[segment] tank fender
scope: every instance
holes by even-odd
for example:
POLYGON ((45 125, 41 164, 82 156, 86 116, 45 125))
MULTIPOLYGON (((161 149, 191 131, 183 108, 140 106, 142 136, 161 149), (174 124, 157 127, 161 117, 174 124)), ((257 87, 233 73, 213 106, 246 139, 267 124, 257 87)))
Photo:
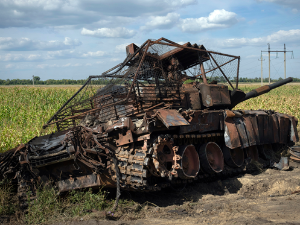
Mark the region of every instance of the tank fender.
POLYGON ((287 144, 290 142, 297 142, 299 138, 297 131, 297 120, 292 116, 285 114, 277 113, 273 111, 254 110, 244 111, 236 111, 224 110, 224 124, 225 128, 224 133, 224 137, 225 145, 229 148, 233 149, 238 148, 246 148, 252 146, 258 145, 278 143, 283 144, 287 144))

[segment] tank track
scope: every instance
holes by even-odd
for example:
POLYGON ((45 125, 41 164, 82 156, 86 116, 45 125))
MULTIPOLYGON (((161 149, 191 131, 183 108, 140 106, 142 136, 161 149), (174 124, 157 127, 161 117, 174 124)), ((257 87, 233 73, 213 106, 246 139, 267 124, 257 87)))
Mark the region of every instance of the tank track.
MULTIPOLYGON (((116 153, 116 157, 118 161, 118 165, 120 173, 120 185, 122 189, 126 190, 143 191, 147 192, 148 191, 159 191, 163 187, 169 186, 169 183, 165 182, 161 183, 156 183, 151 175, 149 170, 147 169, 150 160, 149 155, 149 151, 143 148, 127 149, 123 148, 116 153)), ((116 182, 117 178, 115 167, 111 160, 111 168, 110 172, 112 177, 112 180, 116 182)))
MULTIPOLYGON (((120 185, 123 190, 147 192, 152 191, 158 191, 166 187, 195 182, 206 182, 235 176, 239 174, 256 172, 257 168, 247 166, 248 162, 246 161, 240 168, 233 168, 225 164, 224 170, 219 173, 210 174, 200 171, 194 179, 183 179, 175 177, 171 180, 162 177, 154 176, 152 172, 150 171, 149 166, 152 156, 153 149, 159 140, 171 140, 175 146, 186 144, 192 144, 196 146, 205 143, 215 141, 213 142, 222 143, 224 139, 223 133, 217 132, 218 133, 200 134, 192 134, 180 135, 164 134, 158 135, 158 140, 149 140, 145 141, 144 147, 135 148, 133 146, 127 146, 116 151, 116 156, 120 173, 120 185)), ((112 180, 116 182, 117 178, 113 162, 111 160, 111 168, 110 173, 112 180)))

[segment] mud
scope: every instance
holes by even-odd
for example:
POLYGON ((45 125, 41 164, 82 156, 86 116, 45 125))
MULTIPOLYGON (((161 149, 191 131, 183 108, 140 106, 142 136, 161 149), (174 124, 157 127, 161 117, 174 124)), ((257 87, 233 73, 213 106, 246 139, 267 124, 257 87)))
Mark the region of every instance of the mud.
POLYGON ((136 193, 122 192, 123 201, 133 200, 131 204, 122 204, 118 211, 113 216, 109 215, 104 212, 94 212, 82 218, 78 218, 74 221, 60 222, 60 225, 70 224, 71 225, 83 224, 87 225, 102 224, 106 225, 115 224, 121 225, 146 224, 250 224, 300 224, 300 164, 291 162, 291 171, 281 171, 273 169, 268 169, 259 174, 245 174, 241 176, 210 182, 192 184, 174 189, 166 189, 159 193, 136 193))

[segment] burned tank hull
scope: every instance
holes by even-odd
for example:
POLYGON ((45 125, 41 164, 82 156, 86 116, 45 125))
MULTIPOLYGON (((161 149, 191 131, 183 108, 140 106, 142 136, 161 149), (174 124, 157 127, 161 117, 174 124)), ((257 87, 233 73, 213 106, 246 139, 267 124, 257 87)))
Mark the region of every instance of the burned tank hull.
POLYGON ((156 191, 174 184, 191 182, 207 177, 222 176, 243 171, 251 160, 264 160, 268 165, 275 151, 282 147, 294 145, 299 139, 297 131, 297 119, 293 116, 268 110, 232 110, 238 103, 267 92, 292 80, 288 78, 278 83, 262 87, 246 94, 238 89, 238 77, 239 57, 216 52, 208 51, 202 46, 187 44, 180 45, 163 38, 155 41, 148 40, 140 48, 132 44, 127 47, 127 58, 120 64, 99 76, 91 76, 79 91, 59 109, 43 127, 56 126, 57 132, 44 136, 34 138, 27 143, 0 155, 0 178, 13 178, 17 180, 20 198, 30 189, 34 193, 37 183, 51 183, 56 185, 61 192, 85 188, 116 187, 127 190, 144 191, 156 191), (97 85, 101 79, 109 80, 109 84, 99 88, 97 85), (226 72, 234 71, 235 83, 226 72), (216 77, 221 81, 227 82, 229 86, 217 83, 216 77), (220 76, 209 76, 210 73, 215 74, 217 70, 220 76), (208 62, 213 67, 207 68, 208 62), (231 67, 235 64, 235 71, 231 67))
POLYGON ((123 117, 105 129, 99 126, 90 127, 80 126, 62 132, 35 138, 15 150, 2 155, 1 172, 13 171, 10 167, 20 164, 19 171, 23 167, 24 174, 19 173, 19 179, 28 176, 26 183, 31 183, 33 178, 39 178, 41 182, 55 182, 60 192, 69 191, 75 189, 104 186, 109 187, 116 187, 118 175, 120 180, 120 187, 127 190, 150 191, 156 191, 173 184, 191 182, 195 180, 210 176, 226 174, 226 169, 233 168, 228 171, 240 171, 245 168, 247 160, 256 160, 260 157, 265 160, 270 160, 272 156, 272 151, 276 151, 280 147, 293 145, 297 138, 295 117, 270 111, 257 110, 253 111, 207 110, 192 110, 179 112, 171 109, 159 109, 155 112, 149 113, 140 121, 133 121, 128 117, 123 117), (16 162, 9 165, 4 163, 9 160, 16 162), (117 164, 119 171, 115 170, 117 164))

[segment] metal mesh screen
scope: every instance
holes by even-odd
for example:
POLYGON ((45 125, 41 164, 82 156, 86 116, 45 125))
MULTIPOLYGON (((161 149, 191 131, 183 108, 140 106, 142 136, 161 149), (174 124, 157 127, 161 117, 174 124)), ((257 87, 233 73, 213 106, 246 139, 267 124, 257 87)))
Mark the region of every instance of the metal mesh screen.
POLYGON ((125 116, 136 116, 158 106, 171 107, 176 109, 181 107, 181 85, 188 80, 200 80, 204 76, 201 72, 201 64, 203 66, 208 82, 214 81, 223 82, 236 82, 238 66, 238 57, 210 51, 208 51, 201 45, 187 43, 183 45, 179 45, 164 38, 154 41, 147 41, 133 53, 128 54, 127 58, 120 64, 98 76, 90 76, 85 85, 70 99, 61 108, 48 122, 45 126, 56 123, 58 131, 59 130, 78 125, 84 119, 91 114, 100 123, 104 123, 110 120, 115 120, 125 116))

